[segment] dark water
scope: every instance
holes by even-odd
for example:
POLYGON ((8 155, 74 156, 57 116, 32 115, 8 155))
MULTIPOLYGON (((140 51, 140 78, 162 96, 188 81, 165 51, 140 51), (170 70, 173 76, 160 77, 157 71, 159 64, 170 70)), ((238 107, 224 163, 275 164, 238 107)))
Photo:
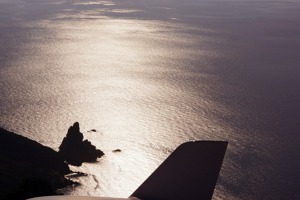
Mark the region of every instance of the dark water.
POLYGON ((57 149, 69 126, 75 121, 80 121, 82 130, 90 140, 107 153, 106 157, 96 164, 87 164, 78 169, 91 175, 80 180, 84 186, 71 190, 69 194, 128 196, 177 145, 191 139, 212 139, 229 141, 229 147, 213 199, 300 199, 299 185, 300 171, 300 122, 300 56, 300 3, 296 1, 178 1, 174 0, 154 1, 75 1, 0 0, 0 114, 0 126, 31 138, 53 148, 57 149), (119 155, 108 152, 121 147, 123 154, 119 155), (87 132, 93 128, 97 129, 96 133, 87 132))

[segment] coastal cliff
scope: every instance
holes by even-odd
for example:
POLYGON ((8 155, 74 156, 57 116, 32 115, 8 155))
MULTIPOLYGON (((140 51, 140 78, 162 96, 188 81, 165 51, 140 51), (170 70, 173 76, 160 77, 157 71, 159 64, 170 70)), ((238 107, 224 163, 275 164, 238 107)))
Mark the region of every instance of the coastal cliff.
POLYGON ((69 174, 71 171, 63 159, 57 152, 50 148, 42 145, 35 141, 0 128, 0 142, 1 140, 0 151, 0 199, 24 199, 32 196, 47 195, 51 195, 56 194, 55 190, 61 188, 71 185, 73 182, 65 178, 64 175, 69 174), (35 194, 29 195, 34 192, 30 190, 35 190, 35 194), (43 195, 39 193, 44 191, 43 195), (33 188, 31 187, 38 187, 39 188, 33 188))
POLYGON ((69 128, 67 135, 63 140, 58 152, 37 142, 1 128, 0 129, 0 200, 21 200, 33 197, 49 195, 57 195, 57 190, 74 184, 76 183, 66 178, 65 175, 72 173, 68 165, 69 164, 79 166, 84 162, 93 162, 105 154, 90 143, 88 140, 83 140, 83 135, 79 130, 79 123, 77 122, 69 128))

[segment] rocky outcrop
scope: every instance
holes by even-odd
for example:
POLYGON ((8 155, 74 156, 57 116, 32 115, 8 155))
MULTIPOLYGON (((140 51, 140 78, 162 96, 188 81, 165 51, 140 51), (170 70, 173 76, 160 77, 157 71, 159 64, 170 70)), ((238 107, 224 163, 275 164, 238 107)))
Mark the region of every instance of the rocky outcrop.
POLYGON ((0 142, 1 140, 0 149, 0 199, 24 199, 35 196, 56 194, 56 189, 63 188, 75 183, 63 177, 71 172, 68 166, 64 161, 64 160, 57 152, 52 149, 27 138, 5 130, 0 127, 0 142))
MULTIPOLYGON (((93 162, 105 154, 90 143, 88 140, 83 140, 83 135, 80 131, 78 121, 72 126, 70 127, 67 134, 59 148, 59 153, 50 148, 42 145, 35 141, 0 128, 0 199, 13 200, 21 200, 38 196, 53 195, 57 195, 56 191, 59 189, 76 184, 78 184, 66 178, 66 175, 72 173, 67 163, 74 165, 79 166, 84 162, 93 162)), ((81 175, 79 172, 77 175, 81 175)))
POLYGON ((68 130, 66 137, 63 140, 59 148, 59 154, 70 164, 76 166, 80 166, 84 162, 94 162, 99 158, 105 154, 102 151, 98 149, 87 140, 83 140, 83 135, 80 131, 79 123, 75 122, 68 130))

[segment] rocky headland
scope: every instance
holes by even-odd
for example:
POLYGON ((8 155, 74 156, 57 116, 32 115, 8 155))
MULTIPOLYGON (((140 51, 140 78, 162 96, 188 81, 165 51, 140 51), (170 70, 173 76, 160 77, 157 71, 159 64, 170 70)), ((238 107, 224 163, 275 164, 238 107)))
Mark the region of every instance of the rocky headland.
POLYGON ((61 188, 74 184, 63 176, 71 172, 67 164, 61 156, 57 152, 50 148, 42 145, 35 141, 0 128, 0 173, 0 199, 25 199, 33 196, 48 195, 56 194, 55 190, 61 188))
POLYGON ((57 195, 57 189, 65 188, 65 187, 76 184, 76 183, 68 179, 65 175, 72 173, 68 165, 69 164, 79 166, 84 162, 94 162, 104 154, 101 150, 97 149, 87 140, 83 140, 83 135, 79 129, 79 123, 77 122, 69 128, 67 135, 63 140, 58 152, 37 142, 1 128, 0 129, 0 199, 13 200, 22 200, 33 197, 49 195, 57 195))

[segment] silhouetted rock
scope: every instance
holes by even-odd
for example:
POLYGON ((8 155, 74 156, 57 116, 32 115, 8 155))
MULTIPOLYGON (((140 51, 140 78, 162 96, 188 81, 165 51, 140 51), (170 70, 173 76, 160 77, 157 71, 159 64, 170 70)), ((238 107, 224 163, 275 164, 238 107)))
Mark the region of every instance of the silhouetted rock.
POLYGON ((39 180, 46 184, 41 185, 42 189, 37 192, 42 195, 55 194, 54 190, 74 184, 74 183, 63 176, 71 172, 67 164, 65 163, 63 158, 55 151, 34 141, 22 136, 13 133, 0 128, 0 142, 1 140, 0 149, 0 199, 24 199, 21 194, 26 193, 34 196, 34 190, 30 191, 26 191, 32 182, 33 186, 36 182, 30 180, 39 180), (41 194, 43 191, 47 191, 45 194, 41 194))
POLYGON ((29 178, 31 179, 27 179, 23 182, 21 184, 15 192, 11 193, 4 198, 7 200, 22 200, 35 197, 46 196, 59 195, 52 187, 48 181, 37 178, 29 178))
POLYGON ((59 148, 59 152, 62 156, 68 163, 72 165, 79 166, 84 162, 94 162, 99 158, 105 154, 102 151, 98 149, 87 140, 83 140, 83 135, 80 131, 79 124, 78 122, 75 122, 68 130, 66 137, 63 140, 59 148))

